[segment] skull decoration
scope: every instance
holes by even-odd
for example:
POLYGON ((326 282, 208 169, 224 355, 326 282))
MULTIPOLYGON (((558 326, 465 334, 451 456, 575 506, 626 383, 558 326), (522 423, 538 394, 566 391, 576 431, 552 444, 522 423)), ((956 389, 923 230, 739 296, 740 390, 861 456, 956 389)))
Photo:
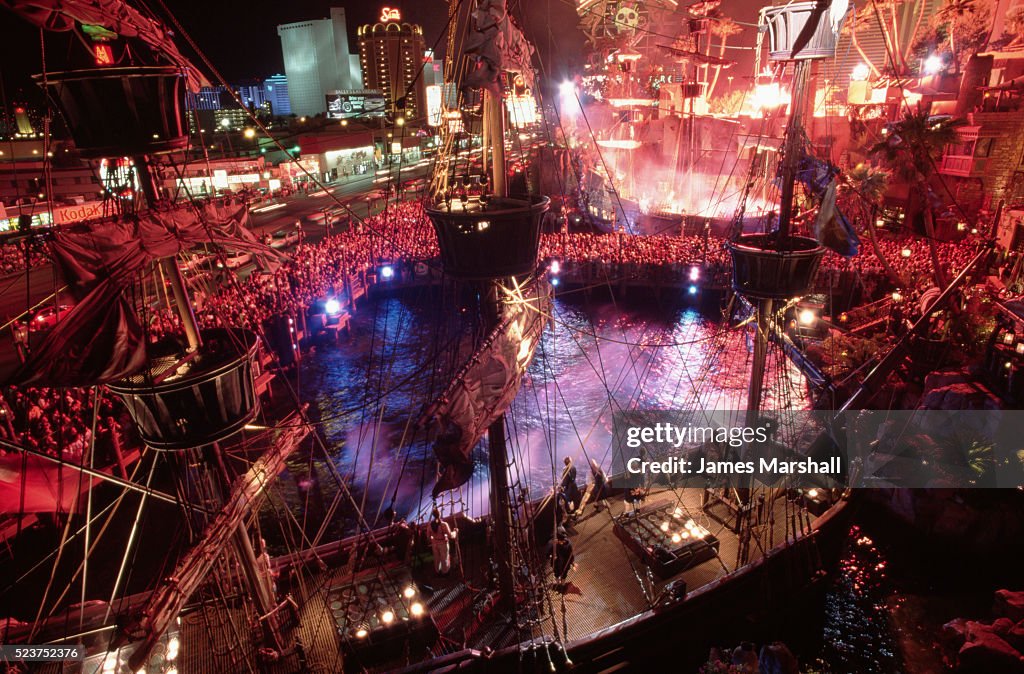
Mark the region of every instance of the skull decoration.
POLYGON ((638 11, 634 6, 626 5, 620 5, 614 18, 616 30, 620 33, 630 32, 634 32, 638 25, 640 17, 638 11))

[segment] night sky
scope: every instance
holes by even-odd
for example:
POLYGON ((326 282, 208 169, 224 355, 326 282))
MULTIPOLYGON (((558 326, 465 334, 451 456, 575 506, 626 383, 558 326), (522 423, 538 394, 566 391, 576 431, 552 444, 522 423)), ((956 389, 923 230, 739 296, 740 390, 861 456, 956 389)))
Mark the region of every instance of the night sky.
MULTIPOLYGON (((403 20, 422 25, 428 48, 440 37, 447 21, 447 3, 443 0, 301 0, 269 2, 265 0, 165 0, 168 7, 228 81, 233 83, 283 72, 283 61, 276 26, 284 23, 328 17, 330 6, 345 7, 350 38, 350 52, 357 53, 355 33, 359 25, 378 21, 383 6, 396 7, 402 12, 403 20)), ((583 39, 576 27, 576 16, 571 4, 561 0, 521 0, 521 4, 530 14, 524 17, 525 28, 547 62, 559 65, 557 76, 562 77, 567 63, 580 62, 583 39)), ((11 13, 0 9, 0 67, 8 95, 15 96, 33 88, 28 76, 41 70, 38 30, 11 13)), ((57 59, 51 54, 51 70, 60 69, 52 62, 57 59)), ((439 43, 439 54, 444 52, 444 39, 439 43)))
MULTIPOLYGON (((447 20, 447 3, 443 0, 298 0, 269 2, 265 0, 164 0, 168 6, 229 82, 235 83, 283 72, 283 61, 276 29, 277 24, 328 17, 330 6, 345 6, 350 37, 350 51, 356 53, 355 31, 359 25, 376 22, 384 5, 401 9, 403 20, 423 25, 428 48, 439 38, 447 20)), ((509 0, 513 13, 522 19, 525 31, 538 49, 546 69, 556 81, 580 70, 584 57, 584 40, 578 29, 573 0, 509 0)), ((0 10, 0 70, 8 98, 17 98, 36 94, 28 76, 41 70, 38 30, 8 12, 0 10)), ((748 0, 724 0, 722 10, 740 21, 755 22, 759 3, 748 0)), ((738 79, 750 75, 750 52, 730 50, 727 56, 742 62, 732 72, 738 79)), ((745 33, 734 39, 734 43, 752 45, 756 30, 749 27, 745 33)), ((658 33, 674 34, 679 26, 654 27, 658 33)), ((57 71, 59 56, 50 53, 50 68, 57 71)), ((439 45, 439 53, 443 53, 443 39, 439 45)))

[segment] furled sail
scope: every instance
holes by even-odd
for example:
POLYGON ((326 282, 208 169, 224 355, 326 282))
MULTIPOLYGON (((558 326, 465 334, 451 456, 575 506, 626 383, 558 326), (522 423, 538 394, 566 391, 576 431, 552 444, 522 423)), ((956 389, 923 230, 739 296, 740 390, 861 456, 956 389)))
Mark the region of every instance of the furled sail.
POLYGON ((76 23, 104 27, 124 37, 137 38, 175 65, 187 69, 190 86, 194 90, 209 83, 173 43, 170 31, 160 22, 143 14, 121 0, 0 0, 0 4, 41 28, 54 31, 69 31, 74 29, 76 23))
POLYGON ((148 211, 140 216, 97 220, 57 229, 50 244, 51 253, 76 299, 75 305, 7 383, 61 386, 85 386, 117 380, 141 369, 146 361, 144 332, 124 293, 137 273, 153 261, 173 256, 200 243, 213 243, 274 258, 281 254, 257 240, 246 226, 248 211, 246 205, 213 202, 200 206, 148 211))
POLYGON ((472 58, 476 68, 466 77, 466 86, 473 88, 483 88, 500 96, 499 76, 503 72, 513 72, 522 76, 526 87, 533 89, 533 72, 530 64, 533 48, 521 31, 510 19, 504 0, 480 0, 472 13, 470 33, 465 51, 472 58))
POLYGON ((533 357, 551 307, 550 290, 544 281, 540 280, 512 291, 510 300, 506 303, 502 322, 484 341, 458 373, 440 398, 429 406, 420 424, 432 424, 439 432, 434 444, 434 451, 441 465, 442 472, 434 489, 435 496, 444 491, 457 488, 469 480, 472 470, 471 452, 491 424, 505 412, 517 394, 523 376, 533 357))

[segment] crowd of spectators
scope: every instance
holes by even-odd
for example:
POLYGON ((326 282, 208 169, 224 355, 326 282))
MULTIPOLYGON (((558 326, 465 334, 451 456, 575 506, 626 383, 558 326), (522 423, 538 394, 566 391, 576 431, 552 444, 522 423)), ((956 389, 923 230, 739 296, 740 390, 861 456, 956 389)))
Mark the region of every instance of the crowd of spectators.
MULTIPOLYGON (((16 444, 73 462, 82 459, 93 440, 93 412, 96 404, 92 394, 96 389, 27 387, 19 389, 7 388, 0 398, 0 437, 16 444)), ((134 442, 135 437, 126 410, 108 394, 101 396, 97 410, 95 447, 98 464, 102 465, 106 459, 114 457, 125 444, 134 442)))
MULTIPOLYGON (((418 262, 437 258, 437 241, 422 206, 416 202, 390 203, 386 209, 344 232, 332 234, 315 243, 301 243, 281 266, 272 272, 252 273, 243 281, 232 275, 216 289, 195 291, 198 318, 206 326, 236 326, 257 329, 273 316, 299 317, 316 300, 345 293, 348 284, 365 282, 367 275, 384 264, 411 269, 418 262)), ((688 275, 692 265, 701 265, 701 277, 727 284, 731 258, 721 238, 698 236, 664 236, 632 237, 598 233, 555 233, 542 236, 541 257, 559 261, 567 272, 582 265, 600 266, 625 265, 637 276, 667 268, 688 275)), ((29 388, 19 390, 7 389, 0 401, 0 437, 52 454, 61 446, 69 457, 79 456, 91 440, 92 403, 88 391, 29 388)), ((931 258, 927 243, 916 239, 882 239, 879 244, 906 288, 928 284, 932 274, 931 258)), ((865 241, 861 254, 850 261, 831 254, 825 256, 819 281, 822 285, 843 283, 842 274, 851 273, 865 284, 874 283, 877 288, 891 287, 884 268, 865 241)), ((97 442, 104 448, 124 441, 124 428, 128 422, 121 408, 105 397, 100 407, 97 442)), ((974 253, 973 244, 940 243, 937 252, 948 276, 959 272, 974 253)), ((163 308, 150 314, 147 324, 151 340, 178 329, 178 319, 172 311, 163 308)))
MULTIPOLYGON (((26 268, 26 263, 25 252, 21 246, 7 245, 0 248, 0 276, 4 276, 12 273, 23 272, 26 268)), ((50 260, 43 251, 38 249, 34 249, 30 251, 28 265, 29 269, 44 264, 50 260)))

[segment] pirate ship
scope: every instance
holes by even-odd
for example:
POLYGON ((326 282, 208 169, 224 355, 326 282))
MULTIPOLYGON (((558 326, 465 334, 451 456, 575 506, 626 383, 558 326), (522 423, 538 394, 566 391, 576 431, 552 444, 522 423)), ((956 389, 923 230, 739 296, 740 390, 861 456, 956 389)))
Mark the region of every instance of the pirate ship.
MULTIPOLYGON (((441 160, 427 209, 441 252, 439 264, 447 285, 481 318, 443 388, 416 415, 437 456, 437 474, 419 485, 457 530, 457 576, 439 578, 407 555, 410 528, 394 522, 380 528, 338 475, 338 502, 349 506, 358 533, 330 544, 300 528, 277 559, 263 555, 252 512, 275 486, 275 478, 306 436, 325 453, 318 422, 301 407, 277 417, 260 410, 253 382, 264 337, 243 329, 203 329, 169 256, 196 242, 271 254, 238 226, 243 215, 223 204, 174 206, 161 202, 150 172, 185 142, 179 94, 192 72, 154 19, 119 2, 40 4, 26 16, 46 26, 100 25, 134 44, 148 44, 155 64, 46 73, 40 78, 86 152, 134 156, 146 208, 55 233, 49 245, 81 296, 74 310, 17 373, 17 381, 104 387, 123 399, 146 446, 142 463, 150 479, 102 479, 138 499, 115 577, 101 602, 90 602, 88 559, 98 553, 87 511, 81 565, 70 571, 50 557, 33 564, 50 571, 31 615, 6 598, 3 643, 83 644, 86 655, 75 671, 514 671, 633 668, 678 656, 676 643, 699 643, 738 618, 783 604, 819 579, 838 554, 850 501, 838 483, 805 490, 753 483, 731 488, 686 488, 658 480, 627 492, 614 474, 600 513, 575 523, 578 600, 552 577, 546 545, 559 521, 556 495, 531 493, 517 465, 518 437, 505 416, 517 413, 517 391, 545 384, 545 372, 532 364, 536 351, 557 327, 545 278, 537 269, 541 219, 550 204, 544 195, 510 193, 505 168, 504 94, 510 73, 529 78, 530 47, 501 0, 483 0, 470 7, 451 2, 452 25, 466 28, 464 49, 449 49, 450 60, 469 55, 460 102, 469 120, 478 111, 491 167, 484 193, 470 196, 441 160), (171 548, 143 592, 125 591, 141 514, 157 504, 171 504, 191 535, 171 548), (135 316, 147 309, 128 300, 134 278, 162 268, 182 330, 150 345, 142 340, 135 316), (477 449, 486 435, 486 512, 473 511, 477 449), (116 99, 123 118, 115 129, 94 129, 90 123, 116 99), (53 357, 66 349, 80 349, 71 362, 53 357), (68 590, 78 584, 82 601, 72 606, 68 590), (151 482, 157 469, 171 488, 151 482)), ((788 144, 778 227, 756 235, 737 232, 730 245, 735 293, 746 301, 746 317, 725 322, 696 354, 688 392, 672 401, 687 410, 740 409, 748 426, 767 413, 782 418, 804 405, 804 382, 786 358, 777 338, 780 306, 807 291, 824 250, 817 240, 796 234, 788 216, 800 145, 788 144), (751 359, 725 372, 723 354, 747 348, 751 359)), ((830 56, 837 29, 824 4, 793 3, 764 11, 774 57, 803 71, 805 60, 830 56)), ((849 408, 882 379, 900 354, 894 351, 865 381, 849 408)), ((639 381, 637 396, 608 402, 609 409, 660 400, 639 381)), ((796 456, 819 445, 788 436, 796 456)), ((553 429, 560 415, 550 411, 536 422, 553 429)), ((446 153, 455 150, 456 133, 447 138, 446 153)), ((788 133, 799 137, 799 116, 788 133)))

